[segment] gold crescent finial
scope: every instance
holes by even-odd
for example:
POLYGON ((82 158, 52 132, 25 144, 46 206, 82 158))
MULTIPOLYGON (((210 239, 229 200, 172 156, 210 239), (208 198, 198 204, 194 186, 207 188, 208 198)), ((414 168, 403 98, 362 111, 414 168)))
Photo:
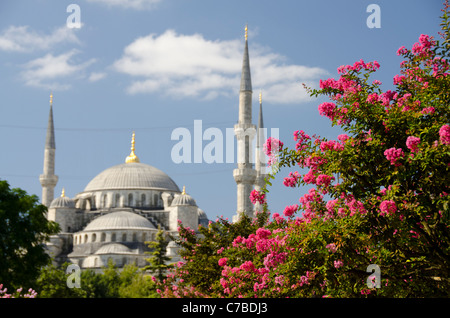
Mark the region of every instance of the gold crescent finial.
POLYGON ((135 133, 133 130, 131 145, 131 151, 130 155, 126 158, 126 163, 138 163, 140 162, 139 158, 135 155, 135 133))
POLYGON ((182 194, 185 195, 186 195, 186 189, 184 185, 183 188, 182 194))
POLYGON ((259 103, 262 104, 262 89, 259 94, 259 103))
POLYGON ((53 101, 53 95, 51 92, 50 97, 50 104, 52 107, 53 101))
POLYGON ((246 24, 245 29, 245 39, 247 42, 248 38, 248 24, 246 24))
POLYGON ((62 190, 61 197, 65 197, 65 189, 63 188, 62 190))

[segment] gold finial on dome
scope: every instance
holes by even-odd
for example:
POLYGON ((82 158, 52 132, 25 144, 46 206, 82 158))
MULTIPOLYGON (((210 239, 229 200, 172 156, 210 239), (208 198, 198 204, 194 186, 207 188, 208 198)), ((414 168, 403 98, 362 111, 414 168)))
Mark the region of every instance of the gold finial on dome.
POLYGON ((61 197, 65 197, 65 189, 63 188, 62 190, 61 197))
POLYGON ((245 39, 247 42, 248 38, 248 26, 246 23, 245 30, 245 39))
POLYGON ((262 89, 259 94, 259 103, 262 104, 262 89))
POLYGON ((132 136, 131 147, 131 151, 130 155, 126 158, 126 163, 138 163, 140 162, 138 157, 135 154, 135 132, 133 132, 132 136))
POLYGON ((50 97, 50 106, 52 106, 53 102, 53 95, 51 92, 50 97))
POLYGON ((186 195, 186 188, 184 185, 183 188, 182 194, 185 195, 186 195))

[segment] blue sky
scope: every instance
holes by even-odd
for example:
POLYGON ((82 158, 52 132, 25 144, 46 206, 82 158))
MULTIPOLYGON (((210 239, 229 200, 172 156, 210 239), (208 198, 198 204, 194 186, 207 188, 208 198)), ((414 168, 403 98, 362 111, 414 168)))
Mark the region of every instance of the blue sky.
MULTIPOLYGON (((12 187, 19 187, 31 194, 41 195, 39 176, 42 172, 44 146, 49 105, 49 96, 52 91, 56 134, 56 174, 60 177, 54 193, 56 197, 65 188, 67 196, 72 197, 83 190, 89 181, 104 169, 123 162, 130 151, 131 132, 136 131, 136 153, 141 161, 163 170, 181 187, 185 186, 211 220, 222 215, 231 219, 236 209, 236 185, 231 172, 237 164, 223 163, 174 163, 170 152, 178 141, 171 140, 172 130, 183 126, 193 132, 194 120, 202 120, 203 130, 213 126, 224 132, 238 120, 238 93, 244 41, 244 26, 248 23, 248 35, 254 97, 253 112, 254 124, 257 120, 258 94, 262 90, 265 127, 279 129, 280 139, 288 146, 294 146, 292 132, 299 129, 334 139, 341 132, 318 114, 317 107, 323 100, 312 98, 304 93, 301 82, 316 88, 320 79, 337 78, 336 70, 340 65, 351 64, 360 59, 380 62, 381 68, 373 77, 383 82, 384 89, 392 89, 392 77, 398 73, 400 60, 395 51, 402 46, 411 47, 422 33, 438 37, 442 1, 341 1, 191 0, 38 0, 34 1, 8 0, 0 2, 0 178, 8 181, 12 187), (369 28, 366 23, 368 16, 366 9, 373 2, 381 9, 381 28, 369 28), (67 7, 72 3, 79 5, 81 28, 69 28, 67 7)), ((286 189, 281 182, 290 170, 282 170, 269 192, 269 206, 272 212, 282 212, 286 205, 294 204, 308 189, 286 189)))

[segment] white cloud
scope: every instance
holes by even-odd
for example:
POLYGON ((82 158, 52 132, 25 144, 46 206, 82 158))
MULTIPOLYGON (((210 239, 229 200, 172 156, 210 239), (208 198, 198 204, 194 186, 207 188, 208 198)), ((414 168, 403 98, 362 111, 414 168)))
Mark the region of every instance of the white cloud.
MULTIPOLYGON (((172 30, 168 30, 159 36, 153 34, 138 38, 126 47, 122 57, 113 64, 114 69, 119 72, 130 75, 133 79, 132 83, 126 88, 130 94, 162 92, 173 97, 195 97, 203 99, 212 99, 220 95, 235 96, 239 89, 243 52, 243 40, 209 41, 199 34, 189 35, 178 34, 172 30)), ((264 93, 264 100, 276 103, 287 103, 298 102, 308 97, 303 88, 302 83, 312 84, 327 73, 323 68, 286 64, 284 57, 255 45, 250 47, 250 61, 252 76, 253 91, 258 92, 261 88, 264 93)))
POLYGON ((90 65, 95 62, 95 58, 82 63, 77 63, 72 60, 74 56, 80 52, 77 50, 71 50, 71 51, 58 55, 54 55, 49 53, 42 57, 33 60, 23 65, 24 70, 20 74, 26 85, 31 86, 40 87, 48 89, 62 90, 70 88, 70 84, 66 83, 71 79, 84 77, 83 71, 90 65))
POLYGON ((95 82, 100 80, 106 77, 106 73, 98 72, 92 72, 89 77, 88 80, 91 82, 95 82))
POLYGON ((110 7, 121 7, 126 9, 145 10, 153 9, 157 3, 158 3, 162 0, 88 0, 88 2, 98 3, 106 5, 110 7))
POLYGON ((65 43, 74 43, 79 44, 80 42, 75 33, 75 29, 70 29, 65 26, 55 29, 51 34, 43 34, 29 29, 29 26, 10 26, 0 34, 0 50, 15 52, 30 52, 38 50, 47 50, 58 44, 65 43))

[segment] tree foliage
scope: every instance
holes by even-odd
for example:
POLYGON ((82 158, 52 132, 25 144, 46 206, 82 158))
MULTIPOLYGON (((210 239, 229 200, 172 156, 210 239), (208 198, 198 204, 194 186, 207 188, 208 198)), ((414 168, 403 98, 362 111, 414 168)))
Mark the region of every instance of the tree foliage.
POLYGON ((365 297, 371 296, 398 297, 449 297, 450 249, 449 216, 450 144, 450 63, 446 60, 450 57, 449 7, 446 2, 443 11, 441 41, 423 33, 411 49, 400 48, 397 53, 402 58, 401 73, 393 77, 394 90, 382 90, 382 82, 372 78, 380 66, 377 61, 369 62, 360 61, 338 68, 338 79, 331 78, 320 81, 320 89, 308 89, 312 97, 327 96, 331 101, 320 104, 318 108, 320 114, 327 117, 344 132, 335 140, 330 140, 298 130, 292 135, 296 146, 290 150, 283 142, 269 138, 266 143, 266 150, 275 169, 267 183, 285 168, 298 167, 298 171, 291 172, 283 179, 286 187, 308 189, 297 204, 287 205, 282 214, 275 213, 267 220, 266 188, 251 195, 251 199, 264 204, 264 211, 253 221, 244 219, 234 225, 222 220, 200 230, 200 237, 188 229, 181 227, 179 231, 184 260, 161 288, 161 296, 168 297, 365 297), (380 277, 373 276, 368 269, 373 265, 379 266, 380 277))
POLYGON ((59 230, 58 224, 47 220, 46 215, 47 210, 46 207, 38 203, 38 197, 34 195, 28 195, 24 190, 16 188, 12 190, 7 181, 0 181, 0 281, 5 287, 16 289, 25 286, 30 286, 39 274, 40 267, 48 264, 50 260, 44 249, 44 244, 52 234, 56 234, 59 230))

